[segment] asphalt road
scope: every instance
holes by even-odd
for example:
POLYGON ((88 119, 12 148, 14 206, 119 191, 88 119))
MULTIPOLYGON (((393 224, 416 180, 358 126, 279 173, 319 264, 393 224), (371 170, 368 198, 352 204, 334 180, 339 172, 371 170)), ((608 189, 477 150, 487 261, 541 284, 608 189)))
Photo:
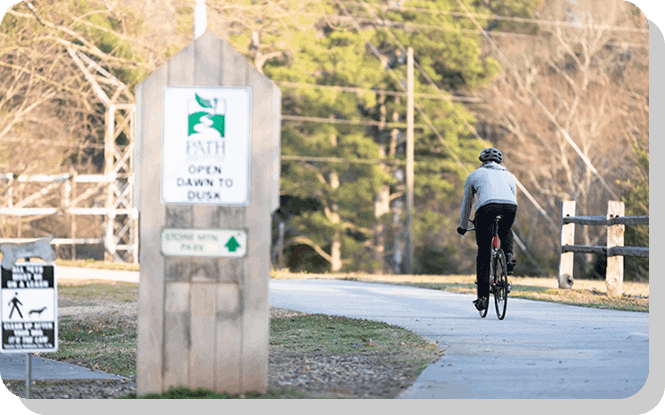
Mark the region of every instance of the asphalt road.
MULTIPOLYGON (((514 398, 584 398, 619 399, 632 396, 644 386, 649 372, 649 314, 593 309, 509 298, 507 316, 502 322, 498 320, 492 307, 485 319, 481 319, 472 304, 474 296, 386 284, 325 280, 270 280, 270 305, 311 313, 321 313, 382 321, 403 327, 434 341, 438 340, 445 356, 424 370, 411 388, 402 393, 401 398, 514 398)), ((101 379, 115 376, 35 357, 33 364, 33 379, 101 379)), ((58 278, 94 278, 137 282, 139 273, 96 270, 84 270, 61 267, 58 278)), ((23 379, 25 375, 24 355, 1 355, 0 372, 3 379, 23 379)))
POLYGON ((438 340, 445 356, 423 371, 413 386, 401 394, 399 398, 447 398, 480 399, 484 398, 535 399, 621 399, 634 395, 645 385, 649 371, 649 314, 644 313, 604 310, 509 298, 507 314, 503 321, 498 321, 493 307, 483 320, 471 303, 475 296, 385 284, 327 280, 270 280, 270 305, 311 313, 321 313, 381 321, 400 326, 434 341, 438 340))
MULTIPOLYGON (((31 378, 35 380, 70 380, 119 379, 125 379, 121 376, 87 369, 77 365, 55 361, 43 357, 33 356, 31 364, 31 378)), ((96 279, 130 282, 138 282, 139 272, 104 270, 69 267, 56 267, 57 279, 77 279, 81 280, 96 279)), ((0 378, 6 380, 25 380, 27 375, 26 354, 18 353, 0 353, 0 378)))

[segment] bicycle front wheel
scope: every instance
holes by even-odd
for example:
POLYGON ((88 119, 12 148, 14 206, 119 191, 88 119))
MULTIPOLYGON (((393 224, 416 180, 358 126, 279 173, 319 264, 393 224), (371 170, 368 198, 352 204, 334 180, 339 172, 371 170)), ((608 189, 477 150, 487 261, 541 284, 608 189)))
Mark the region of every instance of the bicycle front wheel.
POLYGON ((507 306, 508 286, 507 269, 505 256, 503 251, 499 250, 496 256, 493 257, 492 263, 492 267, 494 279, 494 297, 497 316, 499 320, 503 320, 505 316, 507 306))

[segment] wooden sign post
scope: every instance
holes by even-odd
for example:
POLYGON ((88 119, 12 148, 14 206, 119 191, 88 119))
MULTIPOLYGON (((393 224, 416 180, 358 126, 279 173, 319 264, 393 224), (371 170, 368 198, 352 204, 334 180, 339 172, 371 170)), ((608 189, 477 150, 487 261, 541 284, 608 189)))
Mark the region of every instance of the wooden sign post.
POLYGON ((177 387, 200 388, 233 394, 267 391, 269 320, 269 285, 271 229, 271 213, 279 207, 281 93, 280 89, 223 40, 208 30, 136 87, 137 115, 136 119, 138 204, 140 225, 140 266, 138 320, 137 394, 162 393, 177 387))

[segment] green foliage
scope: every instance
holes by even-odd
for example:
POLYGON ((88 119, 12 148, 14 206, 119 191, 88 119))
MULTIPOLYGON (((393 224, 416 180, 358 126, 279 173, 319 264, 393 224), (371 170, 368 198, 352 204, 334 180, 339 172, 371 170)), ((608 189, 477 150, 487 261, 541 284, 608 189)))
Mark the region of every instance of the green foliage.
MULTIPOLYGON (((518 1, 510 0, 479 0, 480 5, 479 12, 492 15, 520 17, 525 18, 535 18, 534 13, 544 4, 544 0, 522 0, 518 1)), ((488 30, 512 31, 510 32, 534 34, 537 33, 539 28, 537 24, 495 19, 480 19, 482 25, 488 30)))
MULTIPOLYGON (((353 92, 329 88, 283 87, 283 113, 337 120, 378 120, 380 116, 379 94, 365 90, 380 89, 401 91, 400 79, 406 79, 405 51, 397 44, 413 47, 416 60, 426 77, 416 68, 416 93, 443 94, 464 93, 487 86, 501 70, 495 59, 482 56, 480 36, 458 30, 475 28, 472 23, 445 12, 458 10, 458 3, 446 0, 409 2, 410 7, 444 12, 436 13, 385 8, 385 2, 369 1, 368 6, 378 18, 390 20, 408 25, 406 29, 388 29, 364 24, 361 33, 350 23, 332 23, 336 15, 346 17, 345 13, 334 5, 315 6, 313 1, 304 3, 320 14, 326 12, 329 17, 309 20, 314 24, 305 30, 281 32, 285 47, 294 56, 290 60, 269 60, 263 68, 272 80, 366 89, 353 92), (382 59, 375 57, 369 42, 381 52, 382 59), (431 78, 439 88, 430 85, 427 78, 431 78), (398 79, 394 78, 387 67, 393 70, 398 79)), ((329 254, 334 239, 339 235, 346 270, 369 269, 383 266, 371 256, 374 234, 372 230, 376 223, 386 219, 374 217, 374 202, 379 190, 386 185, 391 186, 391 193, 403 192, 403 184, 394 180, 395 168, 361 163, 292 161, 282 164, 281 194, 303 199, 314 198, 319 202, 318 208, 291 215, 285 211, 290 227, 286 234, 294 239, 289 249, 303 250, 302 240, 294 237, 304 236, 329 254)), ((445 147, 433 130, 419 128, 416 132, 415 156, 418 163, 415 169, 415 228, 418 246, 443 242, 444 226, 451 226, 447 216, 453 199, 458 199, 465 170, 455 161, 458 156, 467 167, 475 166, 477 154, 487 143, 479 142, 467 128, 464 121, 474 125, 475 119, 462 105, 441 100, 417 100, 446 142, 445 147)), ((282 131, 282 154, 292 156, 339 158, 346 160, 388 158, 405 159, 403 145, 398 145, 396 153, 388 153, 391 128, 380 129, 361 125, 325 124, 310 122, 285 122, 282 131)), ((405 121, 405 99, 387 95, 384 102, 387 122, 394 110, 400 113, 399 123, 405 121)), ((251 33, 243 31, 231 35, 232 42, 247 45, 251 33)), ((368 14, 365 6, 345 3, 351 15, 368 14)), ((416 124, 426 123, 416 110, 416 124)), ((272 38, 262 33, 262 45, 272 38)), ((392 230, 384 236, 392 242, 392 230)))
MULTIPOLYGON (((622 200, 625 204, 625 216, 649 216, 649 143, 648 138, 633 139, 633 153, 635 157, 631 171, 633 177, 619 183, 623 186, 624 193, 622 200)), ((625 257, 626 274, 625 280, 637 279, 649 279, 649 258, 625 257)), ((624 245, 628 246, 649 247, 649 225, 631 225, 626 227, 624 245)))
MULTIPOLYGON (((391 122, 393 110, 399 113, 398 123, 405 123, 406 98, 387 95, 382 105, 375 90, 403 91, 402 81, 406 79, 405 51, 400 45, 414 47, 417 62, 415 88, 417 94, 467 94, 488 86, 501 70, 497 62, 483 52, 481 38, 474 23, 451 12, 460 12, 457 0, 410 0, 407 10, 400 10, 378 0, 354 4, 344 3, 349 13, 359 19, 361 32, 348 20, 345 12, 334 2, 284 0, 277 6, 260 6, 250 0, 240 0, 222 9, 233 9, 234 17, 226 22, 227 42, 257 63, 259 57, 278 52, 259 68, 273 80, 359 89, 355 91, 336 89, 283 86, 283 113, 348 122, 379 120, 385 108, 385 122, 391 122), (393 28, 371 24, 373 17, 394 21, 393 28), (261 36, 258 50, 251 40, 255 30, 261 36), (378 49, 382 59, 377 58, 369 44, 378 49)), ((340 162, 284 161, 281 168, 281 195, 303 202, 295 211, 283 210, 279 213, 288 223, 287 236, 288 258, 297 257, 293 266, 319 270, 326 261, 320 252, 331 254, 333 244, 341 243, 341 255, 345 269, 370 271, 383 265, 372 254, 375 242, 374 228, 379 221, 388 226, 390 213, 375 218, 375 200, 383 186, 389 186, 392 198, 403 198, 404 184, 395 180, 396 164, 351 163, 347 160, 405 159, 404 144, 393 142, 392 128, 340 123, 321 123, 285 120, 282 124, 282 154, 290 156, 340 158, 340 162), (295 237, 307 237, 307 243, 295 237)), ((418 99, 417 103, 435 126, 445 143, 430 128, 417 127, 415 141, 415 224, 417 252, 423 253, 426 245, 439 245, 438 252, 456 253, 457 240, 443 238, 457 213, 465 171, 476 166, 477 153, 488 144, 476 139, 465 123, 475 124, 474 116, 460 103, 434 99, 418 99)), ((123 61, 139 63, 147 58, 130 39, 142 31, 142 19, 126 10, 119 14, 111 13, 104 2, 97 0, 69 0, 62 3, 61 16, 51 0, 49 21, 60 21, 80 36, 72 41, 78 44, 90 42, 110 57, 103 66, 132 89, 148 72, 139 65, 122 65, 123 61)), ((465 6, 473 13, 495 13, 510 16, 530 17, 543 0, 482 0, 465 6)), ((193 8, 185 5, 175 10, 176 36, 191 32, 193 8)), ((168 58, 183 47, 169 42, 159 58, 168 58)), ((387 245, 403 231, 392 228, 383 235, 387 245)), ((11 30, 14 17, 6 17, 2 30, 11 30)), ((427 122, 416 110, 415 123, 422 126, 427 122)), ((38 28, 36 19, 23 19, 38 28)), ((513 30, 525 31, 526 24, 513 30)), ((446 261, 455 262, 456 258, 447 256, 446 261)), ((482 25, 493 23, 480 19, 482 25)))
POLYGON ((190 7, 183 7, 176 10, 177 16, 177 27, 176 29, 178 34, 182 34, 191 33, 193 30, 193 9, 190 7))

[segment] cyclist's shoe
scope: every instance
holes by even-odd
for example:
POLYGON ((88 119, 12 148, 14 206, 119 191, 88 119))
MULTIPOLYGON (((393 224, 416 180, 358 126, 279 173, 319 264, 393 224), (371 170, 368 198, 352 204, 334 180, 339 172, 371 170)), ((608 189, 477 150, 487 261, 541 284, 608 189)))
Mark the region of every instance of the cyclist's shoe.
POLYGON ((506 271, 508 276, 513 275, 513 271, 514 267, 516 264, 516 262, 512 255, 513 254, 507 254, 506 257, 506 263, 507 267, 506 271))
POLYGON ((506 290, 508 294, 510 293, 512 288, 511 283, 508 283, 507 286, 507 290, 506 290))
POLYGON ((488 299, 487 297, 483 297, 482 298, 478 298, 478 299, 473 301, 474 304, 477 310, 480 311, 487 309, 488 303, 488 299))

